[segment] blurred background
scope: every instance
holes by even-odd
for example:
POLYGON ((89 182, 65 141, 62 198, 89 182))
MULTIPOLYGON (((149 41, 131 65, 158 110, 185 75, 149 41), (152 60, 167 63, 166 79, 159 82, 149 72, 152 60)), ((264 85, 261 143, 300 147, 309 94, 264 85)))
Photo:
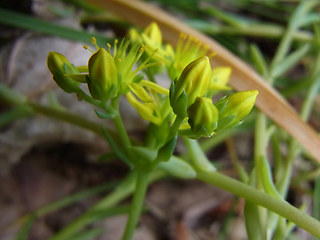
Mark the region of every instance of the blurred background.
MULTIPOLYGON (((47 239, 83 213, 103 196, 121 179, 128 173, 128 168, 118 160, 105 160, 104 156, 109 148, 103 139, 92 133, 75 126, 32 113, 21 112, 8 120, 0 119, 0 240, 19 239, 41 240, 47 239), (62 199, 69 199, 69 204, 53 205, 62 199), (71 200, 67 197, 86 192, 74 198, 71 200)), ((55 83, 46 65, 46 59, 49 51, 56 51, 65 55, 75 65, 86 65, 91 53, 82 46, 90 43, 90 39, 94 34, 99 44, 113 43, 114 39, 125 37, 129 28, 134 27, 111 12, 107 12, 89 4, 85 1, 63 0, 1 0, 0 5, 0 82, 38 103, 52 105, 86 117, 91 120, 98 121, 96 116, 88 104, 80 101, 73 95, 64 93, 55 83)), ((217 188, 192 180, 181 180, 168 178, 154 183, 149 188, 146 201, 147 210, 142 218, 134 239, 144 240, 163 239, 194 239, 198 240, 217 239, 243 240, 247 238, 244 222, 243 209, 244 204, 243 200, 217 188)), ((258 46, 267 62, 271 60, 286 29, 291 15, 300 1, 234 0, 179 0, 175 1, 163 0, 149 0, 148 3, 158 6, 193 27, 213 38, 244 61, 251 65, 250 46, 258 46)), ((220 170, 230 176, 238 177, 233 161, 239 161, 248 170, 252 169, 253 149, 253 135, 255 111, 243 125, 207 142, 207 154, 220 170)), ((308 51, 287 71, 278 78, 274 85, 298 111, 306 94, 306 90, 310 83, 306 80, 310 74, 310 64, 315 60, 314 51, 308 51)), ((313 200, 312 190, 320 171, 314 172, 315 164, 302 160, 297 162, 287 201, 298 207, 302 203, 311 204, 313 200)), ((86 228, 100 227, 104 229, 99 235, 87 239, 120 239, 126 219, 125 215, 119 215, 94 222, 86 228)), ((146 125, 132 109, 122 106, 126 126, 132 136, 142 139, 146 125)), ((313 43, 314 27, 311 23, 302 30, 296 31, 293 37, 292 51, 306 44, 313 43)), ((320 100, 318 95, 315 99, 315 106, 310 115, 309 122, 315 129, 319 129, 320 100)), ((300 229, 295 229, 288 239, 310 239, 312 237, 300 229)), ((12 108, 0 98, 0 116, 12 108)), ((280 144, 279 151, 285 151, 288 145, 280 144)), ((280 131, 280 135, 286 140, 287 134, 280 131)), ((319 14, 319 4, 313 12, 319 14)), ((178 146, 178 153, 185 150, 178 146)), ((319 20, 311 22, 319 25, 319 20)), ((305 211, 312 214, 308 208, 305 211)))

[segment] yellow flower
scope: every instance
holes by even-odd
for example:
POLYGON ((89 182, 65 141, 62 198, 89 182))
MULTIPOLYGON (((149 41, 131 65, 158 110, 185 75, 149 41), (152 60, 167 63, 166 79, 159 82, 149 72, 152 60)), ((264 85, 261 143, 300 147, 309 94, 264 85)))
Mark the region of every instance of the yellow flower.
POLYGON ((130 44, 131 42, 124 39, 117 48, 117 40, 115 43, 113 57, 117 68, 118 76, 120 82, 120 86, 119 90, 120 94, 126 93, 129 89, 129 85, 133 82, 137 81, 142 78, 138 73, 139 71, 149 67, 148 61, 144 62, 136 69, 134 69, 134 65, 140 58, 144 52, 144 48, 140 44, 134 43, 130 44))
POLYGON ((167 66, 170 66, 174 57, 174 51, 171 45, 167 44, 165 45, 162 44, 162 34, 160 29, 157 23, 153 22, 147 26, 141 34, 140 34, 134 29, 130 29, 129 34, 129 38, 133 41, 138 43, 142 43, 145 47, 145 51, 146 53, 153 61, 160 62, 167 66))
POLYGON ((158 25, 154 22, 153 22, 143 31, 142 35, 142 39, 143 37, 144 41, 148 41, 150 43, 155 47, 161 47, 162 43, 162 34, 160 29, 158 25))
POLYGON ((169 75, 171 79, 175 79, 178 78, 187 65, 193 61, 202 57, 206 55, 209 49, 209 47, 203 44, 197 39, 191 36, 189 36, 183 33, 181 33, 175 50, 175 54, 171 65, 169 69, 169 75))
MULTIPOLYGON (((111 54, 111 45, 107 43, 108 50, 95 46, 99 49, 90 57, 88 66, 89 74, 86 80, 91 94, 94 98, 106 101, 129 91, 129 85, 134 82, 140 82, 143 76, 140 73, 140 71, 151 66, 155 65, 155 63, 150 63, 148 59, 140 64, 137 69, 133 67, 141 57, 145 49, 139 43, 132 43, 127 40, 123 40, 118 47, 118 42, 116 39, 115 41, 113 52, 111 54)), ((71 76, 74 79, 81 79, 85 74, 75 74, 71 76)))
POLYGON ((126 94, 127 99, 132 106, 137 110, 139 114, 142 118, 151 122, 159 126, 164 120, 172 111, 168 103, 168 97, 169 93, 168 90, 150 81, 143 80, 138 83, 131 83, 129 86, 131 92, 126 94))
POLYGON ((143 102, 138 99, 130 92, 126 94, 126 95, 128 102, 137 110, 139 114, 143 119, 151 122, 157 125, 161 124, 162 122, 158 109, 155 103, 153 102, 143 102))

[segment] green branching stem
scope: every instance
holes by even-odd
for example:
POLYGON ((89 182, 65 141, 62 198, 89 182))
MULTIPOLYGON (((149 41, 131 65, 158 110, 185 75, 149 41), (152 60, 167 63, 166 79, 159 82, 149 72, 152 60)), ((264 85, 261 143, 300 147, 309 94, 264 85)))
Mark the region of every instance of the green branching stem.
POLYGON ((248 185, 224 175, 218 172, 209 172, 197 171, 197 178, 202 181, 218 187, 236 195, 268 209, 291 221, 303 229, 315 236, 319 238, 320 236, 320 222, 284 201, 271 196, 248 185))
MULTIPOLYGON (((254 156, 254 160, 256 168, 256 169, 260 169, 259 166, 259 162, 261 157, 265 157, 266 155, 266 145, 267 141, 266 136, 266 127, 267 121, 266 116, 262 113, 258 112, 256 120, 255 133, 255 137, 254 156)), ((261 181, 262 180, 258 177, 257 181, 257 185, 258 189, 263 189, 261 181)))
POLYGON ((117 132, 122 142, 123 146, 127 147, 126 148, 131 146, 131 142, 124 125, 120 114, 119 107, 119 97, 112 99, 112 106, 113 108, 117 113, 113 120, 117 130, 117 132))
POLYGON ((101 125, 87 119, 81 117, 81 116, 62 110, 45 106, 32 102, 28 102, 27 105, 31 107, 35 112, 46 116, 54 119, 63 120, 61 121, 67 122, 80 127, 86 129, 95 133, 98 135, 102 135, 103 131, 101 130, 103 130, 101 125))
POLYGON ((170 129, 170 132, 169 132, 167 140, 170 140, 171 139, 178 133, 179 129, 180 126, 184 119, 184 117, 181 117, 177 115, 175 120, 170 129))
POLYGON ((94 106, 101 108, 103 107, 103 106, 102 102, 91 97, 86 94, 83 90, 79 89, 77 93, 78 98, 87 102, 93 105, 94 106))
POLYGON ((140 216, 143 206, 147 188, 148 184, 148 180, 150 173, 146 171, 138 171, 137 177, 136 180, 136 185, 133 197, 127 222, 122 240, 131 240, 140 216))

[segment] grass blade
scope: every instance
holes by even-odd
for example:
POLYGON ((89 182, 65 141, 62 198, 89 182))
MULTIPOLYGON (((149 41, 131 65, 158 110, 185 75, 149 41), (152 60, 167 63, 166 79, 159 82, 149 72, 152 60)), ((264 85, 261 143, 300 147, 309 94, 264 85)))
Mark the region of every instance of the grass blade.
POLYGON ((300 61, 303 56, 307 53, 310 48, 310 45, 304 45, 297 50, 286 57, 286 60, 281 62, 274 67, 272 73, 271 73, 273 78, 276 78, 282 75, 283 74, 300 61))
POLYGON ((26 240, 28 239, 28 235, 33 223, 36 219, 35 215, 30 215, 27 220, 18 233, 15 239, 16 240, 26 240))
POLYGON ((69 239, 67 240, 80 240, 95 239, 95 237, 98 237, 103 231, 103 229, 99 228, 95 228, 97 229, 88 230, 84 232, 81 232, 77 234, 69 239))
POLYGON ((8 10, 0 8, 0 23, 10 26, 26 29, 34 31, 41 33, 52 35, 59 37, 77 41, 90 44, 91 42, 91 37, 93 36, 97 39, 97 43, 102 45, 105 44, 108 40, 106 37, 100 34, 92 34, 85 31, 73 29, 73 28, 66 27, 46 21, 8 10))

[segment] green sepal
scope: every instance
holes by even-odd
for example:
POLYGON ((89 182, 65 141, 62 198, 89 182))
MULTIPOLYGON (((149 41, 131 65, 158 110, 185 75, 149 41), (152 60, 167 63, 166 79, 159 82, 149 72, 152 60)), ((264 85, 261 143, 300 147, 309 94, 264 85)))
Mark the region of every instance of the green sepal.
POLYGON ((101 100, 100 98, 101 94, 102 96, 101 91, 97 85, 93 84, 92 83, 90 78, 87 74, 86 79, 88 86, 89 91, 92 97, 96 99, 101 100))
POLYGON ((89 76, 87 74, 86 76, 86 83, 87 81, 89 91, 92 97, 98 100, 106 101, 110 99, 111 97, 116 96, 117 92, 117 87, 113 83, 105 92, 99 85, 95 84, 92 84, 92 82, 89 76))
POLYGON ((68 93, 76 93, 80 90, 79 86, 81 84, 75 81, 71 78, 67 77, 64 73, 58 70, 52 70, 53 78, 58 85, 61 89, 68 93))
POLYGON ((65 74, 65 76, 70 78, 77 82, 81 83, 85 83, 87 82, 87 78, 88 74, 83 74, 79 73, 81 74, 65 74))
POLYGON ((161 162, 169 161, 170 158, 173 154, 176 144, 177 140, 177 136, 175 136, 169 140, 166 144, 159 149, 157 159, 160 163, 161 162))
POLYGON ((88 73, 88 66, 86 65, 84 66, 77 66, 76 69, 81 73, 88 73))
POLYGON ((76 67, 72 64, 68 63, 69 64, 65 63, 63 64, 63 68, 66 74, 75 74, 79 73, 79 72, 76 67))
POLYGON ((228 103, 228 101, 224 99, 228 98, 226 97, 228 96, 225 96, 221 98, 214 104, 217 108, 219 112, 223 111, 227 105, 228 103))
MULTIPOLYGON (((218 132, 222 131, 222 130, 234 127, 235 125, 233 124, 234 120, 236 117, 235 115, 232 115, 225 117, 221 119, 219 119, 218 125, 216 130, 214 131, 218 132)), ((238 124, 237 122, 236 124, 238 124)))
POLYGON ((143 168, 147 169, 147 168, 152 165, 150 163, 156 158, 158 153, 156 149, 151 149, 147 147, 138 147, 134 146, 136 147, 130 147, 129 150, 132 163, 138 168, 140 169, 143 168))
POLYGON ((187 108, 188 104, 187 99, 187 95, 185 90, 184 89, 176 100, 174 99, 175 93, 175 81, 173 81, 170 86, 169 99, 170 97, 170 104, 175 114, 181 117, 183 117, 187 116, 187 108))
POLYGON ((172 82, 170 86, 169 92, 169 96, 170 104, 174 101, 173 98, 175 90, 175 80, 173 81, 172 82))
POLYGON ((147 137, 146 142, 148 145, 148 147, 158 148, 162 146, 167 139, 167 133, 169 132, 170 126, 168 123, 171 119, 172 118, 172 114, 168 114, 168 116, 164 119, 160 125, 157 125, 151 122, 149 125, 149 128, 147 132, 147 137))
POLYGON ((53 78, 60 87, 61 88, 66 92, 71 93, 80 91, 79 90, 79 83, 68 77, 64 75, 67 74, 76 74, 80 72, 66 59, 66 57, 59 53, 55 52, 49 52, 47 59, 47 65, 49 69, 53 75, 53 78))
POLYGON ((183 117, 187 116, 187 95, 185 91, 183 91, 177 100, 176 104, 175 102, 176 110, 176 114, 181 117, 183 117))

